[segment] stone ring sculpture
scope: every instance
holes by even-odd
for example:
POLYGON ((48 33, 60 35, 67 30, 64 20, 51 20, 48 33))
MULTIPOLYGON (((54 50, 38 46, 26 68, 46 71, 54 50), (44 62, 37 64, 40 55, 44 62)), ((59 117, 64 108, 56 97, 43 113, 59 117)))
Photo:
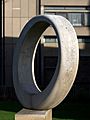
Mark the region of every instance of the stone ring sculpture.
POLYGON ((42 110, 49 109, 53 108, 63 101, 63 100, 66 96, 70 90, 72 86, 75 79, 78 67, 79 52, 78 51, 78 42, 76 34, 74 29, 70 22, 65 18, 61 16, 53 15, 42 15, 34 17, 26 24, 21 33, 14 52, 13 63, 13 80, 16 94, 18 98, 21 103, 25 108, 42 110), (46 88, 42 91, 39 88, 36 82, 34 72, 34 62, 36 50, 40 39, 40 37, 42 34, 49 26, 52 26, 55 31, 56 35, 58 39, 58 60, 55 72, 50 82, 46 88))

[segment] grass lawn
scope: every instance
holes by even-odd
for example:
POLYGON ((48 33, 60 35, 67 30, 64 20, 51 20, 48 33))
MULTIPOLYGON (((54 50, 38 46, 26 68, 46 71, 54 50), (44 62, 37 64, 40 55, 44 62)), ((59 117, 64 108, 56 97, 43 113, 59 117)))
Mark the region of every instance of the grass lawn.
MULTIPOLYGON (((90 104, 88 103, 63 103, 61 104, 57 107, 53 109, 53 120, 90 120, 90 104)), ((16 120, 14 119, 15 117, 15 113, 17 113, 21 108, 22 110, 22 107, 18 102, 14 101, 0 101, 0 120, 16 120)))
POLYGON ((20 111, 22 107, 18 102, 14 101, 0 101, 0 120, 16 120, 14 119, 15 117, 15 113, 19 111, 19 109, 20 111))

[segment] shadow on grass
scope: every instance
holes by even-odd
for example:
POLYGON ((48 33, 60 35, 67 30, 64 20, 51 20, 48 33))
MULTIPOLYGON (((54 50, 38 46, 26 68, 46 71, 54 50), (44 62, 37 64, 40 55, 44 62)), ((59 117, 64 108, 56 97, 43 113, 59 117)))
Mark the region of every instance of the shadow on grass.
POLYGON ((71 120, 90 120, 90 103, 63 103, 61 104, 55 108, 53 110, 53 117, 54 119, 52 120, 68 120, 66 119, 71 120))
MULTIPOLYGON (((66 103, 62 102, 60 105, 53 109, 53 120, 90 120, 90 103, 74 103, 70 102, 66 103)), ((21 104, 17 101, 0 101, 0 111, 4 111, 13 112, 15 113, 21 110, 22 108, 21 104)), ((12 120, 14 119, 9 119, 12 120)))
POLYGON ((22 108, 21 104, 17 101, 13 101, 9 100, 11 101, 0 101, 0 110, 4 111, 13 112, 17 112, 22 109, 22 108))

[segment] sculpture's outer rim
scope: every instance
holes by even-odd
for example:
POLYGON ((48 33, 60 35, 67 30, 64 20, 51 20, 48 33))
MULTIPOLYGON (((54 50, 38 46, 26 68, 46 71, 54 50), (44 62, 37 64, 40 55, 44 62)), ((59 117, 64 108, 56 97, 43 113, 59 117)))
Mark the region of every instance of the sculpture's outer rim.
MULTIPOLYGON (((22 31, 14 53, 13 62, 13 81, 17 97, 23 106, 30 109, 49 109, 54 107, 58 105, 66 96, 70 90, 71 87, 73 83, 77 72, 78 66, 78 61, 79 57, 78 50, 78 43, 77 39, 76 34, 71 24, 64 18, 60 16, 50 15, 40 15, 42 16, 37 16, 31 19, 27 24, 22 31), (18 58, 20 53, 20 49, 22 46, 23 42, 25 42, 25 38, 29 30, 32 28, 34 29, 33 26, 40 21, 45 22, 48 24, 52 25, 57 35, 59 42, 58 62, 57 71, 52 79, 50 83, 44 91, 40 92, 37 88, 36 86, 35 90, 36 90, 34 94, 30 94, 28 91, 24 90, 22 86, 20 84, 18 76, 18 58), (72 39, 71 36, 71 34, 74 40, 70 41, 72 39), (66 39, 67 36, 67 42, 65 41, 66 39), (72 70, 72 71, 70 71, 70 67, 72 70), (70 51, 73 50, 74 50, 74 52, 70 51), (68 54, 68 59, 67 56, 67 52, 68 54), (68 66, 66 65, 64 64, 68 64, 68 66), (72 72, 74 73, 69 73, 72 72), (73 49, 72 47, 73 45, 73 49), (70 59, 71 61, 70 63, 70 59), (68 83, 67 81, 68 79, 68 83)), ((34 85, 31 85, 35 87, 34 83, 31 83, 34 85)))

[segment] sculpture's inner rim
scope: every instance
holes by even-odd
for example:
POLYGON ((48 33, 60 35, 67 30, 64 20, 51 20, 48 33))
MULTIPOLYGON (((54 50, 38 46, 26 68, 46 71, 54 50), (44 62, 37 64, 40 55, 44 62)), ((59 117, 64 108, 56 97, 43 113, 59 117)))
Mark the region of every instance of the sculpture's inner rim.
MULTIPOLYGON (((36 67, 33 67, 35 64, 35 57, 38 45, 40 41, 41 37, 40 37, 37 42, 33 53, 32 63, 32 74, 35 86, 37 87, 37 90, 38 88, 40 92, 44 91, 40 89, 36 81, 35 75, 35 71, 34 68, 36 67)), ((53 29, 55 28, 51 25, 50 25, 53 29)), ((53 75, 50 81, 51 81, 54 75, 53 73, 53 75)), ((59 61, 57 59, 57 64, 58 64, 59 61)), ((46 89, 48 85, 47 85, 45 89, 46 89)), ((45 29, 46 30, 49 26, 45 29)), ((56 70, 56 69, 55 69, 54 74, 56 70)), ((41 36, 43 33, 42 31, 42 33, 41 36)), ((56 66, 57 69, 57 65, 56 66)), ((54 31, 55 31, 56 30, 54 30, 54 31)), ((50 82, 49 81, 49 83, 50 83, 50 82)))
MULTIPOLYGON (((40 92, 42 92, 47 87, 51 80, 51 81, 53 76, 56 70, 56 68, 55 68, 54 73, 52 73, 51 79, 48 79, 48 84, 44 88, 42 88, 42 84, 44 84, 45 85, 44 82, 45 82, 45 80, 43 80, 43 83, 39 85, 39 83, 37 82, 36 74, 35 74, 35 67, 32 67, 32 69, 33 71, 32 74, 33 74, 33 79, 34 79, 34 82, 36 86, 39 88, 40 92), (41 86, 40 85, 41 85, 41 86)), ((43 39, 43 37, 41 36, 36 45, 34 50, 34 48, 33 59, 32 59, 32 66, 34 66, 35 65, 35 59, 38 59, 36 58, 37 48, 38 48, 38 45, 39 44, 41 39, 43 39)), ((57 62, 58 62, 58 56, 57 56, 57 62, 56 62, 56 66, 55 67, 57 67, 57 62)), ((42 82, 42 79, 41 78, 39 82, 42 82)), ((42 72, 39 72, 39 73, 42 73, 42 72)), ((52 50, 50 52, 52 52, 52 50)), ((58 49, 58 46, 57 49, 58 49)), ((53 28, 54 29, 54 28, 53 28)), ((47 29, 46 30, 47 30, 47 29)), ((55 30, 54 30, 55 31, 55 30)), ((58 44, 58 43, 57 43, 58 44)), ((47 54, 47 53, 46 53, 47 54)), ((52 54, 52 53, 51 53, 52 54)), ((41 62, 42 62, 42 61, 41 62)), ((40 64, 41 64, 41 63, 40 64)), ((37 68, 36 68, 37 69, 37 68)), ((44 73, 43 73, 44 74, 44 73)))
MULTIPOLYGON (((21 48, 20 56, 19 59, 20 61, 18 65, 21 65, 17 68, 20 68, 17 70, 22 72, 21 75, 22 73, 24 77, 20 78, 20 74, 19 75, 19 81, 22 86, 24 90, 30 93, 36 94, 37 93, 42 92, 39 88, 37 84, 35 79, 34 68, 34 63, 36 51, 40 38, 40 37, 45 30, 51 25, 55 31, 56 34, 55 26, 49 22, 43 21, 38 21, 40 22, 36 22, 29 30, 24 39, 23 44, 21 48), (24 71, 22 71, 23 70, 22 68, 23 64, 24 61, 25 63, 25 58, 28 58, 26 59, 27 63, 26 64, 28 65, 24 65, 24 70, 24 71), (25 78, 27 77, 28 75, 30 79, 29 80, 25 78), (22 54, 25 53, 25 52, 27 51, 27 53, 26 54, 22 54), (29 66, 28 68, 27 70, 27 66, 29 66), (20 69, 21 69, 20 71, 19 69, 20 69), (25 73, 26 72, 28 73, 25 73)), ((54 75, 57 71, 58 73, 58 71, 57 67, 60 61, 59 60, 58 58, 56 69, 54 75)), ((53 75, 52 79, 49 81, 52 81, 53 77, 56 77, 53 79, 56 79, 57 76, 55 76, 53 75)), ((60 47, 58 44, 58 48, 60 49, 60 47)), ((59 41, 58 39, 58 43, 59 45, 59 41)), ((45 89, 49 86, 47 84, 47 87, 45 89)))
POLYGON ((34 71, 35 66, 34 68, 35 62, 35 58, 37 49, 40 39, 39 39, 36 44, 33 54, 32 63, 32 74, 35 86, 37 87, 37 90, 38 88, 40 92, 42 92, 38 85, 36 81, 37 81, 35 75, 35 69, 34 71))

